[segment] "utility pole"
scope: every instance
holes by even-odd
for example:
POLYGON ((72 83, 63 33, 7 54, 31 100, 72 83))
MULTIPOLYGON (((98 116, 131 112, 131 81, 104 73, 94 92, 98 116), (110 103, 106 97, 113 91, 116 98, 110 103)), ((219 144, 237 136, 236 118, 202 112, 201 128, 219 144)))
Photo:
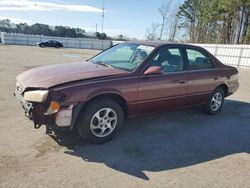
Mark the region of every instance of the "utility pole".
POLYGON ((103 34, 104 21, 104 11, 105 13, 104 4, 104 0, 102 0, 102 32, 103 34))
MULTIPOLYGON (((104 31, 103 29, 104 25, 104 0, 102 0, 102 34, 104 31)), ((103 38, 102 40, 102 51, 104 49, 103 38)))

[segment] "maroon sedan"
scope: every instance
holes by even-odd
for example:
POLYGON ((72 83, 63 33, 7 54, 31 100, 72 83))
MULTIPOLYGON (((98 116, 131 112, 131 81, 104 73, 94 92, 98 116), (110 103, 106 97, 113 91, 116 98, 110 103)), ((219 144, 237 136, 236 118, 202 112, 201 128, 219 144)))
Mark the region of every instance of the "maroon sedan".
POLYGON ((224 98, 235 92, 239 88, 238 73, 236 68, 229 66, 223 64, 206 50, 202 48, 195 46, 183 44, 174 44, 155 42, 127 42, 112 47, 102 52, 89 60, 82 62, 53 65, 36 68, 27 71, 17 76, 15 95, 22 104, 26 114, 30 119, 34 121, 35 128, 39 128, 43 124, 55 124, 62 127, 68 126, 72 129, 76 128, 83 139, 91 143, 101 143, 109 140, 115 135, 124 122, 124 119, 144 115, 198 105, 202 105, 208 114, 215 114, 222 109, 224 98))

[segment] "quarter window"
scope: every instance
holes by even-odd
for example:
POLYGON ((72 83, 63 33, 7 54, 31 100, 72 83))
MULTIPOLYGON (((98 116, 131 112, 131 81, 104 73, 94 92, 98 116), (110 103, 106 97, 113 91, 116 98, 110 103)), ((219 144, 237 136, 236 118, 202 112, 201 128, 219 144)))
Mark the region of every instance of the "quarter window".
POLYGON ((205 56, 200 52, 196 50, 191 49, 187 49, 188 63, 188 69, 191 70, 197 70, 210 69, 214 67, 214 66, 211 62, 208 57, 205 56))

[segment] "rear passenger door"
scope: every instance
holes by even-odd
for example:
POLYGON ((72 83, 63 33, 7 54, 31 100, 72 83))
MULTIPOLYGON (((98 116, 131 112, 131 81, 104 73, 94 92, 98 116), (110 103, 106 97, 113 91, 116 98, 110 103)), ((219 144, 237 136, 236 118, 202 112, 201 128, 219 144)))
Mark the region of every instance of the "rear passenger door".
POLYGON ((188 64, 187 68, 188 76, 188 92, 187 97, 188 105, 200 104, 205 103, 208 99, 211 93, 215 88, 220 79, 219 75, 220 75, 216 68, 216 67, 212 60, 206 52, 206 51, 199 48, 186 48, 186 56, 188 64))

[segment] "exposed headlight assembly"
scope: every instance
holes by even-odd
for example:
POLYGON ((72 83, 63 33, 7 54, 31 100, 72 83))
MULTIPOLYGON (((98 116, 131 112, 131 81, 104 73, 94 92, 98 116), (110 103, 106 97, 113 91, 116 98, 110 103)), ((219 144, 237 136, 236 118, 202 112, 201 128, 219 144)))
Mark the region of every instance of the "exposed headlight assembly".
POLYGON ((50 115, 54 114, 58 112, 60 108, 60 104, 59 103, 55 101, 51 101, 51 102, 47 111, 48 112, 43 113, 46 115, 50 115))
POLYGON ((33 102, 44 102, 47 98, 49 91, 47 90, 36 90, 32 91, 28 91, 24 93, 24 98, 26 101, 33 102))

